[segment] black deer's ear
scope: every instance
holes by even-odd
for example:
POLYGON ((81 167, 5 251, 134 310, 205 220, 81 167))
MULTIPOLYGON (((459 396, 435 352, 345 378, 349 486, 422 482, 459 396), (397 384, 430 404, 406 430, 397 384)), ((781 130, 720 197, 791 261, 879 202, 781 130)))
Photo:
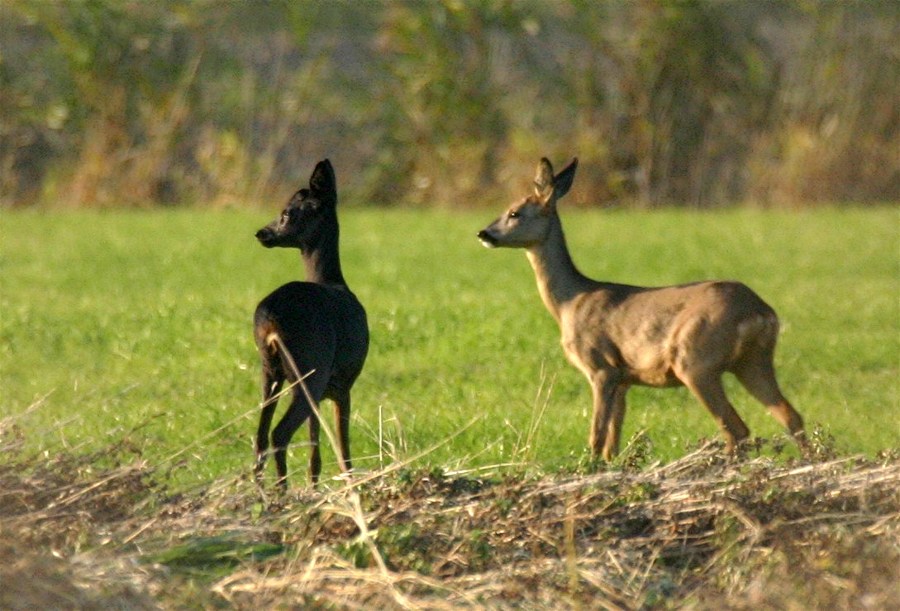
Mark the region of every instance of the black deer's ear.
POLYGON ((554 193, 557 198, 564 196, 569 190, 573 183, 576 169, 578 164, 577 158, 574 158, 572 162, 557 175, 553 179, 553 183, 554 193))
POLYGON ((535 194, 541 202, 546 203, 550 200, 553 194, 554 184, 553 169, 551 164, 547 158, 542 158, 537 168, 534 182, 535 194))
POLYGON ((337 198, 335 173, 329 160, 325 159, 317 164, 310 178, 310 190, 318 197, 326 201, 334 203, 337 198))

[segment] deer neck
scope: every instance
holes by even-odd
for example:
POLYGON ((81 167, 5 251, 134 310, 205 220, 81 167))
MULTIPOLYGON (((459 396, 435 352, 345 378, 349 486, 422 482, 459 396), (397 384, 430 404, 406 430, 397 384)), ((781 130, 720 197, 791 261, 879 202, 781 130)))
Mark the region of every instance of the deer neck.
POLYGON ((343 276, 339 256, 339 232, 337 219, 323 221, 327 224, 323 229, 316 243, 302 250, 302 257, 306 271, 306 277, 307 281, 320 284, 339 285, 347 286, 343 276))
POLYGON ((527 250, 527 257, 534 271, 540 295, 545 305, 559 323, 561 310, 574 298, 590 288, 591 281, 579 272, 571 258, 566 243, 561 223, 558 216, 554 214, 551 219, 551 226, 545 240, 527 250))

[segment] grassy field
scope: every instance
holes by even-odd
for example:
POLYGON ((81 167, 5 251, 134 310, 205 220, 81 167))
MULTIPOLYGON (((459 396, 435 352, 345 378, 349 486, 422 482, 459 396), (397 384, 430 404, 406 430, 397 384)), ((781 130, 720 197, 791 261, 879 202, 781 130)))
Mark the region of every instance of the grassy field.
MULTIPOLYGON (((256 302, 279 284, 301 277, 297 251, 262 249, 252 235, 275 211, 180 211, 126 212, 4 212, 0 220, 0 417, 13 424, 27 451, 92 450, 123 439, 159 469, 174 468, 174 482, 190 484, 250 470, 258 397, 258 365, 249 325, 256 302)), ((590 391, 582 376, 564 361, 555 325, 538 298, 532 273, 522 252, 484 250, 473 236, 499 209, 459 212, 345 209, 342 213, 343 262, 347 279, 368 310, 373 342, 368 363, 355 389, 352 440, 356 466, 369 470, 411 457, 439 443, 420 463, 453 470, 512 464, 538 471, 576 470, 586 466, 590 391)), ((776 360, 782 387, 808 422, 845 452, 870 454, 900 446, 898 380, 900 376, 900 265, 897 209, 809 211, 638 212, 562 210, 574 261, 591 277, 638 284, 659 285, 708 278, 739 278, 758 291, 780 313, 783 329, 776 360)), ((632 389, 623 440, 645 431, 651 458, 669 462, 717 432, 712 419, 685 390, 632 389)), ((778 438, 782 432, 766 411, 730 381, 730 396, 755 435, 778 438)), ((297 433, 290 461, 296 486, 305 483, 305 430, 297 433)), ((325 476, 337 472, 332 453, 325 451, 325 476)))
MULTIPOLYGON (((250 322, 254 305, 269 290, 301 274, 297 252, 264 250, 252 238, 267 213, 190 211, 2 213, 0 233, 0 608, 397 608, 817 609, 898 608, 897 570, 900 527, 898 399, 900 263, 897 209, 802 212, 567 211, 564 218, 575 260, 591 276, 632 283, 661 284, 716 277, 738 277, 757 289, 781 313, 783 332, 777 362, 783 387, 806 418, 813 435, 813 454, 800 460, 767 413, 731 383, 733 400, 755 434, 771 440, 739 462, 723 458, 713 421, 684 390, 632 389, 624 435, 631 445, 611 469, 589 463, 586 441, 590 393, 580 374, 564 362, 554 324, 542 307, 522 252, 483 250, 473 236, 496 212, 346 210, 342 218, 345 273, 369 311, 373 349, 356 387, 352 432, 355 463, 372 474, 306 487, 304 432, 298 433, 292 451, 293 489, 281 496, 249 479, 259 389, 250 322)), ((337 473, 332 453, 325 449, 326 477, 337 473)))

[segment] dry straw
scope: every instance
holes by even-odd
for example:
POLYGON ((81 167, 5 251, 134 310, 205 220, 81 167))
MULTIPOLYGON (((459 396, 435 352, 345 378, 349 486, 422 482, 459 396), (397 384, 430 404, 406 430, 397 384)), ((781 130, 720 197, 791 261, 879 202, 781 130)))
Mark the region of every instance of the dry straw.
POLYGON ((822 446, 819 458, 801 461, 760 457, 727 461, 717 444, 706 444, 672 463, 606 469, 587 474, 539 475, 529 471, 451 475, 437 468, 413 469, 409 463, 395 463, 378 472, 344 478, 317 491, 299 487, 279 498, 262 495, 247 473, 212 482, 203 489, 177 493, 166 490, 160 471, 137 457, 124 444, 96 454, 23 455, 14 424, 0 421, 0 608, 144 608, 229 605, 238 608, 328 606, 426 609, 520 607, 630 609, 675 606, 697 608, 899 608, 897 569, 900 552, 900 459, 890 455, 879 460, 835 456, 822 446))

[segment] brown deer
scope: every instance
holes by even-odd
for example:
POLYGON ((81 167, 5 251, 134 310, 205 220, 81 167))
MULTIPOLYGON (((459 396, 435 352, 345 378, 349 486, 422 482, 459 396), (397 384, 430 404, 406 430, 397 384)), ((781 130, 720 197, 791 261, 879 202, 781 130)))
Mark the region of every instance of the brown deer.
POLYGON ((255 339, 261 356, 263 401, 256 441, 255 477, 261 478, 269 446, 269 431, 281 387, 286 380, 294 384, 291 403, 272 434, 278 482, 284 488, 287 484, 286 449, 295 431, 308 419, 311 445, 309 471, 313 486, 318 482, 321 469, 318 417, 297 379, 297 373, 306 377, 302 380, 317 406, 323 398, 331 399, 335 408, 338 448, 342 471, 350 471, 349 425, 351 406, 351 388, 363 368, 368 349, 369 335, 366 312, 343 278, 339 256, 339 228, 336 210, 337 196, 334 172, 329 160, 318 162, 311 176, 308 188, 302 188, 291 197, 280 216, 257 232, 256 237, 263 246, 299 248, 306 268, 306 282, 291 282, 280 287, 260 302, 256 309, 254 320, 255 339))
POLYGON ((542 159, 537 169, 533 194, 524 198, 477 235, 485 246, 524 248, 535 274, 542 301, 560 326, 562 347, 568 360, 588 378, 593 392, 593 417, 590 432, 591 454, 609 460, 617 453, 627 391, 632 384, 656 387, 686 386, 712 414, 722 430, 730 452, 750 433, 726 396, 721 379, 724 372, 730 372, 804 445, 803 420, 783 395, 776 380, 773 359, 779 324, 774 310, 742 282, 710 281, 657 288, 639 287, 591 280, 579 272, 569 255, 556 203, 572 187, 577 159, 555 176, 549 160, 542 159))

